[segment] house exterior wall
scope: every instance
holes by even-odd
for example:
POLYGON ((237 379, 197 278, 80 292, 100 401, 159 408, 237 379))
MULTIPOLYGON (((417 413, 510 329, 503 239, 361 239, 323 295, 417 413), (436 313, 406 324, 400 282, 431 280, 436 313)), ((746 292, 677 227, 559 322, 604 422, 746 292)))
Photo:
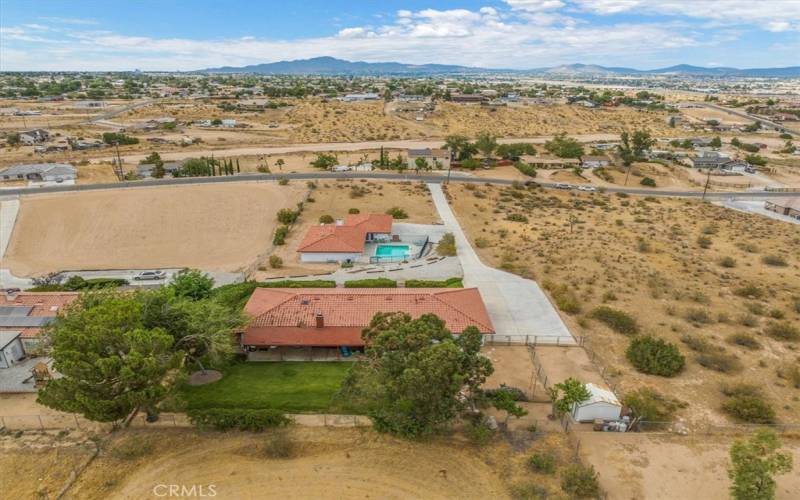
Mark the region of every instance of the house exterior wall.
POLYGON ((348 260, 355 262, 361 257, 361 253, 351 253, 329 252, 301 252, 301 262, 311 262, 315 263, 334 262, 345 262, 348 260))
POLYGON ((613 404, 602 402, 596 402, 582 405, 576 405, 573 409, 572 414, 573 420, 580 422, 589 422, 596 419, 611 420, 616 420, 620 418, 621 412, 621 407, 613 404))
POLYGON ((5 347, 0 354, 0 368, 7 368, 14 365, 20 359, 24 358, 25 354, 22 344, 19 338, 17 338, 5 347))

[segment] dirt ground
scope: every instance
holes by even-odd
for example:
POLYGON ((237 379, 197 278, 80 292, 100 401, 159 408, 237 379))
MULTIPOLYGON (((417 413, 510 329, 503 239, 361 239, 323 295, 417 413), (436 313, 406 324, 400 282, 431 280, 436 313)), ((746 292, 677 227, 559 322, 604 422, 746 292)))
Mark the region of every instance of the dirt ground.
POLYGON ((345 219, 350 208, 357 208, 362 214, 371 213, 383 214, 392 207, 400 207, 408 213, 408 219, 398 219, 397 222, 429 224, 438 222, 438 216, 425 183, 368 181, 364 180, 355 181, 341 180, 318 182, 310 197, 315 201, 305 203, 303 213, 287 237, 285 245, 276 247, 274 253, 283 260, 283 267, 278 269, 270 269, 265 260, 261 265, 257 278, 311 274, 330 272, 337 269, 337 265, 324 263, 312 264, 300 262, 297 248, 310 227, 319 224, 319 218, 323 215, 329 215, 337 219, 345 219))
POLYGON ((577 301, 579 312, 561 315, 574 334, 586 337, 620 396, 643 385, 689 404, 677 415, 695 423, 729 421, 719 408, 724 400, 722 385, 759 380, 780 421, 796 422, 800 392, 782 374, 797 361, 796 343, 778 341, 764 333, 774 323, 798 324, 800 317, 796 302, 800 295, 800 263, 796 249, 800 247, 798 226, 750 214, 740 213, 698 201, 612 196, 600 193, 592 195, 483 186, 451 185, 448 189, 454 210, 471 241, 479 240, 478 254, 487 264, 535 279, 541 284, 565 285, 577 301), (603 304, 634 316, 642 332, 674 341, 686 358, 686 369, 674 378, 665 378, 641 374, 624 357, 630 339, 591 318, 591 310, 603 304), (704 367, 698 361, 700 353, 690 349, 683 340, 699 339, 708 342, 707 352, 723 354, 729 362, 719 368, 704 367), (733 334, 749 334, 757 345, 751 350, 733 342, 733 334), (768 266, 761 260, 770 255, 783 256, 786 266, 768 266), (511 212, 528 216, 528 223, 505 220, 511 212), (748 296, 740 291, 753 284, 758 296, 748 296), (733 259, 731 268, 720 264, 725 257, 733 259), (700 247, 700 237, 709 239, 708 249, 700 247))
MULTIPOLYGON (((685 437, 665 435, 652 435, 637 433, 579 433, 581 455, 584 461, 592 464, 599 474, 600 484, 611 499, 643 499, 654 500, 663 499, 692 498, 712 500, 730 498, 728 491, 730 483, 727 473, 729 462, 729 450, 734 438, 718 436, 685 437)), ((784 438, 784 451, 794 455, 795 471, 777 477, 777 500, 788 500, 800 497, 800 475, 795 472, 800 459, 800 442, 784 438)))
POLYGON ((308 189, 298 182, 283 187, 272 182, 198 186, 175 186, 23 197, 17 220, 3 265, 19 276, 33 276, 61 270, 158 268, 163 267, 194 267, 209 271, 237 271, 248 265, 269 249, 276 224, 275 213, 282 208, 294 208, 308 189))

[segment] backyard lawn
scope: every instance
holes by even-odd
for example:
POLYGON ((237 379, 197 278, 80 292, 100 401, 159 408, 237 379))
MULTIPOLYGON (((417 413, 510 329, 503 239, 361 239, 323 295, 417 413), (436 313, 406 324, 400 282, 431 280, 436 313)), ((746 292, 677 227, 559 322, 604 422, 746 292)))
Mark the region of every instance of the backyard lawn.
POLYGON ((242 363, 233 365, 225 369, 223 378, 216 382, 202 386, 185 386, 180 389, 180 398, 186 402, 187 409, 227 408, 276 409, 288 412, 331 412, 354 411, 341 403, 333 401, 333 397, 338 390, 351 365, 347 362, 265 362, 263 363, 242 363))

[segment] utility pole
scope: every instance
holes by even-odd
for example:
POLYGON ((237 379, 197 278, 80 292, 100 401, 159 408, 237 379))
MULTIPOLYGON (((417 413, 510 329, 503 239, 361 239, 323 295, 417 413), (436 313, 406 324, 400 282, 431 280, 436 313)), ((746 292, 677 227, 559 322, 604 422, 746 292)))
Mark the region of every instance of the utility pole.
POLYGON ((120 182, 124 180, 124 173, 122 167, 122 162, 118 147, 119 145, 119 141, 114 142, 115 146, 117 159, 116 164, 114 170, 120 182))
POLYGON ((632 164, 629 164, 627 170, 625 179, 624 184, 624 186, 627 186, 627 184, 630 173, 632 166, 632 164))
POLYGON ((710 180, 711 168, 708 168, 707 178, 706 182, 704 186, 704 192, 703 190, 702 200, 705 200, 706 195, 710 182, 710 180))

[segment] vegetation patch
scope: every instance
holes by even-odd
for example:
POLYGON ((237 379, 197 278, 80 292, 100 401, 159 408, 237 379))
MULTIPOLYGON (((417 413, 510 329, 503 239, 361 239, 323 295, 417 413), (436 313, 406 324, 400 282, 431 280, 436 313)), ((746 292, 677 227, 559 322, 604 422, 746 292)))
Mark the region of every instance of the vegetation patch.
POLYGON ((675 376, 682 371, 685 365, 685 358, 680 352, 676 345, 651 336, 643 336, 632 340, 626 351, 626 356, 636 369, 643 373, 667 377, 675 376))
POLYGON ((456 277, 445 280, 430 280, 414 279, 406 280, 405 285, 406 288, 463 288, 463 283, 462 278, 456 277))
POLYGON ((727 398, 722 405, 722 409, 724 412, 738 420, 749 423, 764 424, 775 423, 775 411, 764 396, 760 388, 754 385, 742 384, 736 384, 736 385, 723 387, 722 392, 727 398))
POLYGON ((632 316, 625 312, 606 306, 600 306, 591 311, 591 317, 604 323, 610 328, 616 332, 631 336, 639 333, 640 328, 636 320, 632 316))
POLYGON ((243 431, 260 432, 268 428, 280 427, 288 424, 292 421, 280 411, 269 409, 216 408, 208 409, 190 409, 187 414, 192 424, 204 429, 211 429, 221 431, 238 430, 243 431))
POLYGON ((374 278, 372 279, 349 280, 344 283, 345 288, 397 288, 397 281, 386 278, 374 278))

